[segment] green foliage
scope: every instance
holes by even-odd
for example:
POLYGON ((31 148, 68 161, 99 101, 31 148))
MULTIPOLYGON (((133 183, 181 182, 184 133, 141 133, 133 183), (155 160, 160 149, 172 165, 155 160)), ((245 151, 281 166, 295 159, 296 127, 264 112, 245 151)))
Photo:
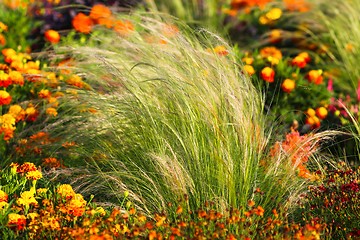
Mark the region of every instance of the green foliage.
POLYGON ((4 24, 8 26, 8 30, 3 33, 6 38, 6 44, 2 47, 12 48, 19 51, 29 51, 34 43, 38 41, 39 36, 34 36, 33 31, 36 27, 40 26, 42 23, 33 19, 29 13, 27 8, 20 7, 13 9, 11 9, 2 3, 0 3, 0 19, 4 24))
POLYGON ((308 221, 312 219, 317 219, 326 224, 325 231, 331 236, 336 239, 357 238, 360 236, 359 232, 360 228, 357 220, 360 213, 359 190, 359 185, 358 181, 359 177, 360 169, 352 169, 344 164, 342 162, 337 170, 329 170, 323 175, 321 175, 322 181, 317 185, 310 188, 308 193, 304 195, 304 199, 301 204, 301 217, 304 221, 308 221))

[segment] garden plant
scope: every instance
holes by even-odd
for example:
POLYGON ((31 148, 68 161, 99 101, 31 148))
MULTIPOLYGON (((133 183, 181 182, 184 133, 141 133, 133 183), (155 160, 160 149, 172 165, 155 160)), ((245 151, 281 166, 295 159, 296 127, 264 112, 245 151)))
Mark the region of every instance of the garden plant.
POLYGON ((247 0, 175 1, 154 0, 132 1, 2 0, 0 6, 0 239, 332 239, 360 239, 359 164, 359 73, 357 69, 360 21, 357 15, 360 5, 351 0, 329 2, 321 0, 247 0))

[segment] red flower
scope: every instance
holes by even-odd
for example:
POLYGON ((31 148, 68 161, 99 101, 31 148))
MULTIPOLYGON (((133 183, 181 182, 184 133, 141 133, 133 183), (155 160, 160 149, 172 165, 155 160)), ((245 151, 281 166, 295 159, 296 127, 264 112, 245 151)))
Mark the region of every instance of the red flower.
POLYGON ((274 82, 275 71, 272 68, 268 67, 264 67, 266 68, 262 69, 261 74, 261 78, 267 82, 272 83, 270 82, 274 82))
POLYGON ((3 90, 0 90, 0 105, 6 105, 10 104, 10 103, 12 99, 9 93, 3 90))
POLYGON ((307 63, 305 59, 301 56, 297 56, 291 61, 291 65, 296 66, 300 68, 304 68, 305 67, 307 63))
POLYGON ((314 83, 318 85, 322 83, 323 81, 322 70, 318 69, 320 70, 313 70, 309 71, 307 75, 306 74, 306 78, 309 80, 307 81, 314 83))

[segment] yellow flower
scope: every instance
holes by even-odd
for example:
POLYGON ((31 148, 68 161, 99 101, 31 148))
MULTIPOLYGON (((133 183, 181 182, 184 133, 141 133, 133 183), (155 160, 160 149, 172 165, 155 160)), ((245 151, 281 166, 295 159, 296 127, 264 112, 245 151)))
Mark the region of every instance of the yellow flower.
POLYGON ((245 64, 250 65, 254 62, 254 58, 250 57, 246 57, 242 58, 242 60, 245 64))
POLYGON ((16 120, 13 115, 9 114, 5 114, 1 116, 0 115, 0 120, 1 128, 6 129, 15 130, 16 128, 15 126, 16 120))
POLYGON ((321 119, 325 119, 327 117, 328 113, 327 109, 324 107, 320 107, 316 109, 316 115, 321 119))
POLYGON ((246 65, 245 64, 244 69, 250 76, 254 74, 255 72, 254 68, 252 68, 254 67, 250 65, 246 65))
POLYGON ((289 93, 295 88, 295 81, 290 79, 285 79, 284 82, 283 82, 281 87, 284 92, 289 93))
POLYGON ((282 15, 282 10, 279 8, 272 8, 271 10, 264 15, 260 16, 259 20, 260 24, 266 25, 271 23, 279 19, 282 15))
POLYGON ((26 191, 22 193, 21 192, 21 197, 17 199, 17 204, 19 205, 30 206, 28 205, 32 204, 36 205, 38 203, 35 198, 34 196, 34 192, 32 191, 26 191))
POLYGON ((26 179, 31 180, 37 180, 42 178, 42 173, 38 170, 34 171, 31 171, 26 174, 26 179))
POLYGON ((34 220, 34 219, 39 217, 39 214, 35 212, 31 213, 28 213, 27 216, 28 219, 34 220))
POLYGON ((11 105, 9 109, 8 114, 12 115, 15 118, 16 122, 21 121, 19 120, 24 120, 25 118, 25 110, 19 105, 11 105))
POLYGON ((66 199, 70 199, 74 197, 75 195, 75 193, 71 185, 67 184, 63 184, 61 185, 57 188, 57 192, 60 196, 64 198, 65 197, 66 199))
POLYGON ((23 230, 25 228, 26 224, 26 217, 24 215, 20 215, 15 213, 11 213, 9 214, 8 215, 8 226, 12 228, 16 228, 18 230, 23 230))
POLYGON ((269 47, 265 47, 260 50, 260 55, 262 58, 266 58, 270 61, 271 61, 276 58, 277 62, 282 59, 282 54, 280 50, 275 47, 271 46, 267 46, 269 47), (273 59, 269 59, 269 57, 273 58, 273 59))
POLYGON ((282 10, 279 8, 272 8, 270 11, 265 14, 266 18, 268 18, 270 20, 275 21, 273 20, 278 20, 282 15, 282 10))
POLYGON ((0 201, 0 211, 3 211, 7 209, 9 205, 7 202, 2 201, 1 203, 0 201))
POLYGON ((76 216, 82 216, 85 211, 86 202, 81 194, 75 194, 73 198, 70 200, 66 206, 67 210, 67 213, 76 216))
POLYGON ((2 22, 0 22, 0 31, 1 29, 0 33, 2 31, 7 31, 8 30, 8 26, 6 25, 2 22))
POLYGON ((1 190, 0 191, 0 202, 7 202, 8 200, 8 194, 5 192, 1 190))
POLYGON ((58 113, 56 109, 52 107, 50 107, 46 109, 46 113, 47 115, 56 117, 58 113))

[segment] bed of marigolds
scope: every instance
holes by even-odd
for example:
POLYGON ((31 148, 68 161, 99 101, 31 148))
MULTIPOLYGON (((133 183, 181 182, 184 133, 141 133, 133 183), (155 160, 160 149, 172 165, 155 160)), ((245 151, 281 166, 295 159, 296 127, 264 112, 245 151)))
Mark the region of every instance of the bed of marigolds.
MULTIPOLYGON (((2 237, 6 238, 55 239, 117 239, 125 237, 129 238, 156 239, 184 237, 197 239, 201 238, 252 239, 253 232, 248 230, 254 220, 262 223, 256 231, 258 236, 274 238, 318 239, 323 228, 320 223, 312 221, 302 226, 287 221, 279 210, 274 209, 267 211, 253 201, 249 199, 247 209, 229 209, 221 213, 214 210, 211 203, 206 203, 202 208, 192 212, 185 210, 186 197, 174 205, 174 213, 155 213, 151 215, 145 215, 137 211, 130 202, 126 200, 126 192, 125 194, 122 208, 104 208, 84 199, 82 195, 76 193, 68 183, 54 186, 42 180, 42 172, 32 163, 26 162, 22 164, 13 163, 0 171, 0 179, 2 186, 0 192, 0 220, 2 227, 2 237)), ((260 194, 261 190, 257 190, 255 194, 260 194)))
MULTIPOLYGON (((32 163, 28 162, 18 164, 14 162, 0 171, 0 218, 4 237, 40 239, 46 237, 62 239, 83 239, 85 235, 90 239, 110 239, 122 237, 133 237, 155 239, 183 237, 202 238, 251 239, 255 235, 270 239, 318 239, 322 236, 331 236, 336 231, 341 231, 342 236, 360 236, 360 230, 345 219, 354 219, 350 216, 359 213, 358 190, 358 172, 347 169, 329 173, 324 176, 318 173, 312 173, 306 166, 311 149, 309 144, 301 145, 307 136, 300 136, 297 125, 293 123, 292 130, 284 141, 275 145, 270 154, 276 155, 277 151, 285 151, 292 156, 291 161, 299 176, 314 181, 321 179, 325 180, 323 185, 309 189, 310 194, 303 197, 307 200, 302 206, 305 222, 294 223, 287 220, 286 209, 264 209, 253 200, 249 200, 247 209, 228 209, 220 213, 214 210, 211 203, 205 204, 201 210, 189 211, 186 207, 186 197, 178 203, 168 203, 174 205, 173 212, 144 215, 129 202, 120 208, 104 209, 77 193, 67 184, 52 186, 43 179, 41 169, 32 163), (333 219, 333 224, 324 224, 324 214, 332 218, 339 217, 338 211, 343 212, 344 219, 333 219), (255 220, 260 223, 256 233, 248 229, 255 220), (315 207, 325 205, 326 209, 315 207)), ((2 54, 0 68, 1 141, 2 153, 11 153, 10 158, 30 159, 45 168, 53 168, 64 167, 63 163, 55 157, 46 154, 44 146, 59 141, 65 151, 70 147, 76 147, 76 143, 63 142, 51 136, 50 133, 36 131, 36 123, 44 122, 49 123, 53 119, 61 116, 61 100, 66 97, 76 97, 76 89, 86 89, 91 87, 79 76, 67 70, 51 71, 53 65, 59 67, 72 65, 71 59, 64 59, 55 63, 37 60, 32 57, 30 52, 24 52, 6 47, 6 35, 9 27, 0 21, 0 46, 2 54)), ((326 101, 332 93, 332 81, 329 74, 318 68, 310 50, 300 50, 297 54, 284 56, 276 44, 282 35, 273 28, 268 40, 271 44, 253 52, 239 52, 244 64, 243 70, 253 77, 254 81, 269 89, 268 93, 278 92, 282 108, 273 110, 281 114, 296 107, 301 110, 309 129, 318 128, 331 111, 339 115, 343 114, 341 105, 330 104, 326 101), (308 92, 309 87, 313 95, 308 92)), ((72 20, 73 27, 77 33, 88 35, 98 25, 114 30, 124 37, 134 31, 132 22, 114 19, 111 10, 103 5, 95 5, 88 14, 78 13, 72 20)), ((283 9, 278 8, 264 9, 259 19, 261 25, 274 25, 281 17, 283 9)), ((250 1, 232 1, 230 15, 235 16, 239 10, 249 12, 250 1)), ((57 31, 50 29, 44 32, 44 39, 50 44, 57 44, 63 36, 57 31)), ((222 46, 214 46, 214 51, 225 57, 229 52, 222 46)), ((306 11, 306 8, 290 9, 290 1, 284 1, 291 11, 306 11)), ((172 27, 167 30, 170 35, 176 33, 177 28, 172 27)), ((260 9, 271 1, 258 2, 260 9)), ((261 200, 261 190, 257 189, 254 194, 261 200)), ((161 39, 148 39, 163 44, 167 43, 161 39)), ((82 110, 94 113, 93 109, 86 108, 82 110)), ((294 115, 290 119, 301 119, 294 115)))

